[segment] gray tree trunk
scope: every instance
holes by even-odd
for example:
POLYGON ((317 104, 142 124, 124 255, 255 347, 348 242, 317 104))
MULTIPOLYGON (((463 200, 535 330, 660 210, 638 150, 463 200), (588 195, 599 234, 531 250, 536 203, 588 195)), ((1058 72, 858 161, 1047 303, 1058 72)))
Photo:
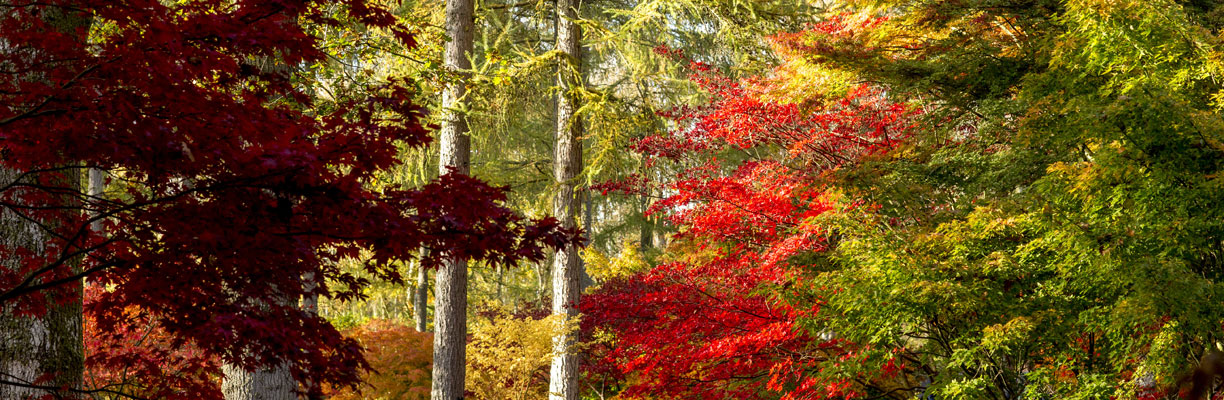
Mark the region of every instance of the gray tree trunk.
MULTIPOLYGON (((564 54, 564 61, 558 69, 558 82, 561 90, 557 97, 556 144, 554 155, 554 178, 558 188, 554 203, 554 215, 567 229, 575 226, 581 204, 576 192, 576 180, 583 167, 581 138, 583 129, 582 120, 575 114, 579 108, 578 91, 582 84, 582 73, 580 41, 582 33, 577 21, 579 0, 557 0, 557 37, 556 48, 564 54)), ((580 298, 583 273, 577 247, 570 246, 556 252, 552 269, 553 283, 552 313, 574 317, 578 315, 576 306, 580 298)), ((550 371, 550 400, 577 400, 579 396, 578 375, 579 354, 572 349, 575 338, 572 332, 554 335, 553 344, 554 355, 550 371)))
MULTIPOLYGON (((222 392, 225 400, 298 400, 299 384, 292 376, 289 365, 284 364, 261 366, 251 371, 235 364, 225 363, 222 367, 222 392)), ((253 60, 255 66, 264 72, 286 75, 292 74, 292 67, 275 57, 260 57, 253 60)), ((300 308, 308 309, 317 314, 317 296, 306 296, 302 298, 291 298, 287 296, 282 296, 277 299, 284 305, 296 305, 300 308)), ((304 285, 317 285, 313 273, 300 276, 304 285)))
MULTIPOLYGON (((254 370, 249 370, 232 363, 223 363, 222 368, 222 392, 225 400, 298 400, 298 385, 291 373, 289 366, 285 364, 258 367, 254 370)), ((307 307, 312 310, 317 308, 317 298, 307 297, 293 302, 302 307, 307 307)), ((310 279, 309 284, 313 284, 313 273, 308 277, 304 276, 303 279, 310 279)), ((293 300, 283 297, 279 300, 288 303, 293 300)))
MULTIPOLYGON (((88 171, 88 194, 90 201, 97 202, 101 201, 105 190, 105 177, 106 171, 96 168, 90 168, 88 171)), ((91 229, 96 232, 102 232, 103 227, 102 223, 102 219, 98 219, 91 222, 91 229)), ((96 218, 98 213, 90 215, 96 218)))
POLYGON ((222 392, 226 400, 297 400, 296 385, 287 366, 267 367, 252 371, 248 371, 235 364, 226 364, 221 367, 224 377, 222 384, 222 392))
POLYGON ((639 233, 639 248, 643 251, 653 248, 654 238, 653 223, 647 214, 646 211, 649 205, 647 196, 644 194, 639 196, 639 209, 641 213, 642 220, 639 233))
MULTIPOLYGON (((465 378, 467 289, 467 261, 459 259, 452 259, 444 262, 436 274, 435 297, 435 328, 431 399, 436 400, 462 399, 464 395, 465 378)), ((474 0, 446 0, 446 28, 449 39, 445 47, 444 68, 461 77, 458 82, 453 82, 444 89, 442 102, 443 118, 440 136, 440 174, 447 174, 452 167, 459 173, 470 174, 470 142, 466 117, 461 110, 466 91, 465 86, 471 66, 469 57, 473 47, 474 0)))
MULTIPOLYGON (((82 307, 80 300, 82 285, 79 281, 73 284, 78 299, 66 305, 50 307, 47 313, 40 317, 19 317, 11 314, 11 306, 0 306, 0 381, 0 400, 30 399, 39 398, 52 392, 24 386, 31 385, 54 387, 80 388, 83 374, 82 307), (50 381, 38 381, 39 377, 51 376, 50 381)), ((11 249, 22 248, 32 251, 36 254, 45 252, 48 236, 39 225, 23 218, 11 209, 3 208, 0 212, 0 246, 11 249)), ((0 186, 12 183, 21 173, 16 170, 0 168, 0 186)), ((16 259, 4 258, 0 260, 0 271, 14 271, 20 268, 16 259)), ((72 181, 79 179, 79 175, 69 170, 67 174, 72 181)), ((64 397, 68 393, 56 393, 64 397)))
POLYGON ((416 283, 413 288, 412 299, 412 304, 413 314, 416 330, 419 332, 427 332, 428 322, 428 311, 427 307, 429 283, 428 270, 421 264, 417 262, 416 271, 416 283))
MULTIPOLYGON (((12 314, 12 305, 0 304, 0 396, 0 400, 41 398, 47 395, 57 398, 71 398, 72 394, 61 392, 58 388, 80 389, 83 380, 84 358, 82 316, 83 282, 77 281, 69 285, 75 299, 61 305, 50 305, 45 315, 37 317, 20 317, 12 314), (50 390, 39 389, 31 386, 57 388, 50 390), (51 379, 38 381, 46 376, 51 379)), ((0 208, 0 247, 12 250, 22 248, 37 254, 44 254, 49 236, 40 225, 54 226, 57 221, 29 221, 10 208, 0 208)), ((55 7, 47 7, 41 18, 59 32, 70 33, 81 27, 88 27, 92 22, 90 15, 55 7)), ((76 193, 80 193, 80 171, 76 169, 65 169, 63 181, 54 182, 76 193)), ((0 167, 0 186, 11 184, 22 175, 22 171, 0 167)), ((20 261, 13 258, 0 258, 0 273, 9 273, 21 269, 20 261)), ((39 80, 43 78, 37 75, 25 75, 19 79, 39 80)), ((38 57, 37 52, 30 49, 15 49, 29 52, 30 57, 38 57)), ((80 267, 78 259, 70 262, 74 269, 80 267)), ((84 45, 85 38, 81 37, 79 41, 84 45)))
MULTIPOLYGON (((267 366, 261 366, 253 370, 248 370, 236 364, 226 363, 222 365, 222 392, 225 400, 298 400, 298 383, 293 377, 288 364, 282 364, 267 366)), ((290 299, 286 295, 277 300, 287 304, 294 304, 312 314, 317 314, 317 296, 304 296, 300 299, 290 299)), ((308 291, 317 285, 313 273, 305 273, 301 278, 308 291)))

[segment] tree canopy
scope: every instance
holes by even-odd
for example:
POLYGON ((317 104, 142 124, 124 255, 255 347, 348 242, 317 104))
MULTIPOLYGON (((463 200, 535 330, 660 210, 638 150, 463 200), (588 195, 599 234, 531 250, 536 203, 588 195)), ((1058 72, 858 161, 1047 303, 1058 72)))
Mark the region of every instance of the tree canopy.
MULTIPOLYGON (((430 335, 407 328, 408 316, 455 304, 428 295, 423 272, 449 260, 469 267, 466 391, 471 398, 768 399, 1125 399, 1222 398, 1215 377, 1224 377, 1224 184, 1223 4, 1198 0, 918 0, 768 1, 712 0, 485 1, 475 3, 470 69, 444 66, 446 7, 426 1, 56 1, 4 3, 0 27, 0 232, 0 259, 0 336, 17 339, 24 323, 61 315, 84 315, 84 332, 57 332, 84 350, 86 378, 31 377, 28 382, 0 381, 47 393, 152 398, 221 398, 219 365, 290 366, 298 390, 309 396, 424 398, 430 385, 430 335), (471 175, 439 173, 436 130, 457 120, 471 128, 471 175), (549 390, 549 362, 580 360, 577 392, 549 390), (87 169, 105 172, 105 191, 85 190, 87 169), (317 316, 305 303, 321 295, 317 316), (448 86, 463 98, 442 100, 448 86)), ((0 363, 28 361, 0 344, 0 363)))

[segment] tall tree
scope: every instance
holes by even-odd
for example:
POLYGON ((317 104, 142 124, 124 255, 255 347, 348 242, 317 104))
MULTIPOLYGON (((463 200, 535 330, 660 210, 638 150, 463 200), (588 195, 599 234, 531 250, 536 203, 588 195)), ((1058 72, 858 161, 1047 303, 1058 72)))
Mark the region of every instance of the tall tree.
MULTIPOLYGON (((0 399, 23 399, 40 397, 64 388, 80 389, 84 367, 82 335, 82 284, 77 282, 70 285, 47 305, 45 313, 37 316, 23 315, 13 305, 0 302, 0 399)), ((0 208, 0 248, 26 252, 40 256, 54 255, 57 249, 46 244, 54 233, 48 228, 59 224, 52 218, 31 217, 9 207, 0 208)), ((39 27, 33 29, 41 34, 60 37, 66 46, 83 49, 91 20, 86 14, 55 6, 42 9, 26 22, 39 27)), ((41 181, 25 171, 0 165, 0 187, 47 184, 80 190, 80 169, 65 168, 47 181, 41 181)), ((21 48, 3 40, 5 56, 24 57, 32 61, 57 64, 55 57, 35 48, 21 48)), ((0 253, 0 273, 7 275, 19 273, 24 267, 22 257, 7 257, 0 253)), ((43 74, 25 72, 12 77, 16 80, 29 84, 47 84, 47 77, 43 74)), ((58 196, 48 204, 27 203, 16 200, 25 206, 37 208, 72 199, 58 196)), ((12 193, 1 201, 12 201, 29 193, 12 193)), ((13 13, 3 17, 11 23, 23 15, 13 13)), ((72 257, 71 268, 79 271, 79 258, 72 257)), ((1 150, 0 157, 7 157, 1 150)))
MULTIPOLYGON (((227 362, 222 367, 222 392, 225 400, 293 400, 297 399, 298 384, 292 375, 288 366, 283 363, 271 363, 271 365, 260 365, 253 369, 231 362, 227 362)), ((274 74, 287 77, 291 75, 291 68, 279 60, 268 57, 258 57, 256 61, 257 66, 263 73, 274 74)), ((286 307, 297 302, 297 297, 281 296, 278 300, 286 307)), ((305 273, 313 276, 314 272, 305 273)))
MULTIPOLYGON (((562 58, 558 71, 557 79, 559 88, 556 104, 556 140, 554 154, 553 174, 557 189, 553 207, 554 216, 567 228, 575 227, 581 206, 580 197, 576 192, 576 179, 582 171, 582 145, 581 140, 583 125, 579 115, 579 96, 583 85, 580 41, 582 34, 578 21, 578 0, 558 0, 556 14, 557 21, 556 46, 562 58)), ((554 315, 565 315, 568 319, 578 315, 576 306, 580 298, 583 274, 577 246, 571 245, 558 250, 554 256, 552 309, 554 315)), ((574 335, 561 330, 554 338, 554 357, 550 372, 550 399, 577 400, 579 395, 578 374, 579 354, 573 350, 574 335)))
MULTIPOLYGON (((468 174, 470 170, 470 141, 467 123, 462 104, 466 91, 465 85, 471 68, 470 55, 473 45, 474 4, 472 0, 447 0, 446 28, 449 39, 445 49, 444 68, 454 80, 448 84, 443 92, 443 117, 440 142, 440 174, 468 174)), ((461 399, 464 394, 466 341, 467 283, 467 259, 453 257, 445 260, 436 274, 434 355, 431 397, 435 400, 461 399)))

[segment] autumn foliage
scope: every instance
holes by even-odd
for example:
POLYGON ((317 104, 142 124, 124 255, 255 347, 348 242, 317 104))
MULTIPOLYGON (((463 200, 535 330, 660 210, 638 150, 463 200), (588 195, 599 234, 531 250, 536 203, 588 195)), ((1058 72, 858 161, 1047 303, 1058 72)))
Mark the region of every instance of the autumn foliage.
POLYGON ((575 240, 552 220, 526 220, 502 205, 505 190, 453 173, 415 190, 372 190, 369 185, 377 172, 396 164, 397 145, 422 146, 430 139, 404 81, 392 80, 366 88, 358 98, 317 98, 300 84, 298 66, 325 61, 315 29, 342 26, 341 19, 386 30, 407 46, 412 38, 388 10, 362 1, 192 1, 188 2, 59 0, 7 7, 0 26, 5 43, 0 60, 6 78, 0 81, 0 167, 20 172, 18 179, 0 185, 0 206, 37 224, 49 239, 44 249, 4 248, 0 252, 21 268, 0 275, 0 301, 15 314, 39 316, 50 304, 72 300, 73 284, 84 277, 105 288, 86 307, 98 332, 120 333, 139 328, 167 335, 173 348, 193 344, 207 356, 251 366, 288 362, 295 377, 320 384, 355 385, 366 366, 358 342, 343 336, 326 321, 298 310, 297 299, 305 294, 352 298, 366 282, 336 268, 339 260, 368 254, 366 269, 378 279, 401 280, 390 260, 413 258, 422 246, 433 249, 423 264, 434 267, 443 257, 459 257, 499 264, 542 257, 544 248, 575 240), (89 166, 107 171, 112 190, 100 198, 85 195, 75 180, 89 166), (88 228, 93 219, 104 222, 101 233, 88 228), (317 286, 303 285, 303 275, 313 276, 317 286))
POLYGON ((358 327, 345 331, 345 335, 358 341, 364 349, 366 359, 370 364, 371 369, 362 376, 363 384, 355 389, 351 388, 342 388, 328 395, 330 399, 347 400, 374 398, 393 400, 409 400, 428 399, 430 389, 433 343, 433 335, 415 331, 412 327, 386 320, 370 320, 358 327))
MULTIPOLYGON (((630 384, 624 395, 632 397, 705 398, 838 398, 857 394, 851 379, 817 379, 805 373, 824 361, 835 360, 853 351, 854 345, 802 330, 797 321, 820 311, 820 301, 808 298, 795 303, 794 282, 805 280, 804 259, 818 256, 826 248, 827 236, 812 220, 838 206, 837 196, 817 183, 825 172, 887 150, 906 137, 914 110, 891 102, 870 86, 857 87, 839 99, 806 99, 784 102, 763 98, 765 80, 735 81, 699 62, 689 62, 693 80, 710 93, 711 101, 700 106, 679 108, 665 113, 678 128, 666 134, 641 139, 633 147, 654 162, 679 167, 674 178, 661 182, 638 182, 662 186, 669 195, 652 207, 681 229, 670 249, 674 259, 645 272, 605 284, 583 304, 588 329, 613 335, 616 344, 598 362, 614 363, 630 384)), ((683 61, 680 51, 661 47, 660 51, 683 61)), ((617 190, 643 190, 642 186, 622 186, 617 190)))
MULTIPOLYGON (((633 3, 672 11, 694 6, 724 18, 687 27, 682 14, 665 14, 661 42, 678 43, 743 22, 776 17, 794 29, 765 36, 741 26, 756 49, 658 47, 645 56, 612 45, 622 38, 640 47, 644 11, 607 12, 609 29, 589 29, 593 64, 587 86, 576 91, 587 126, 584 179, 591 183, 583 226, 594 233, 583 255, 593 282, 580 305, 584 390, 624 399, 861 399, 1170 398, 1213 390, 1224 325, 1224 122, 1224 4, 1194 0, 845 0, 811 15, 740 12, 767 2, 709 1, 633 3), (763 69, 730 70, 732 60, 771 65, 763 69), (682 76, 619 77, 642 71, 682 76), (649 61, 641 65, 619 65, 632 55, 649 61)), ((555 53, 517 61, 518 41, 544 49, 549 27, 520 38, 528 13, 551 2, 482 2, 479 34, 498 36, 477 45, 466 113, 478 143, 510 139, 504 148, 475 150, 476 170, 515 185, 514 191, 459 174, 390 181, 387 172, 431 142, 418 87, 445 86, 454 78, 431 59, 420 63, 419 82, 367 73, 333 92, 329 62, 371 61, 329 54, 323 41, 339 30, 342 44, 373 52, 390 43, 410 50, 418 36, 395 15, 415 6, 422 26, 437 25, 442 9, 426 2, 385 3, 360 0, 50 0, 3 4, 0 42, 0 178, 0 213, 27 223, 46 246, 0 247, 0 309, 10 316, 36 318, 84 295, 87 386, 158 399, 218 398, 219 364, 288 365, 309 396, 428 398, 431 335, 380 319, 343 332, 299 305, 299 299, 360 300, 375 279, 402 296, 401 267, 470 259, 473 297, 542 301, 547 269, 507 269, 541 259, 548 249, 579 243, 577 232, 511 210, 544 210, 554 188, 536 152, 552 150, 534 134, 555 129, 552 110, 522 98, 555 80, 555 53), (82 176, 89 168, 105 172, 109 190, 98 197, 84 193, 82 176)), ((575 323, 489 305, 472 316, 466 388, 473 398, 545 398, 552 337, 575 323)), ((693 44, 734 47, 739 37, 693 44)))

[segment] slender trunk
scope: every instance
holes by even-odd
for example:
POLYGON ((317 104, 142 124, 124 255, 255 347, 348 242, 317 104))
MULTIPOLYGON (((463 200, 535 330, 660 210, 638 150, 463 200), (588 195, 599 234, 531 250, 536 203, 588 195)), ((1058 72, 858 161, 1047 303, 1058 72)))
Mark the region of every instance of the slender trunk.
MULTIPOLYGON (((575 181, 582 169, 582 153, 581 138, 583 125, 576 113, 579 108, 578 91, 582 86, 580 43, 581 31, 576 21, 578 14, 578 0, 557 0, 557 36, 556 48, 564 54, 564 62, 559 66, 557 79, 561 90, 557 97, 556 124, 556 145, 554 155, 554 178, 558 188, 554 203, 554 215, 568 228, 575 226, 581 204, 577 195, 575 181)), ((568 246, 556 252, 553 267, 553 290, 552 313, 574 317, 578 316, 576 306, 580 298, 583 272, 576 246, 568 246)), ((572 333, 563 331, 555 335, 553 341, 554 356, 550 372, 550 400, 575 400, 579 398, 578 372, 579 354, 572 350, 575 338, 572 333)))
MULTIPOLYGON (((431 396, 433 400, 463 399, 465 378, 467 287, 467 261, 459 259, 451 259, 443 262, 436 274, 434 355, 431 396)), ((440 143, 440 174, 447 174, 453 168, 456 173, 470 174, 470 142, 466 118, 460 111, 468 72, 471 68, 469 57, 473 46, 474 0, 446 0, 446 29, 450 40, 446 43, 444 67, 449 71, 461 77, 459 82, 452 82, 444 89, 442 102, 443 114, 440 143)))
MULTIPOLYGON (((88 192, 89 200, 93 202, 97 202, 101 201, 105 190, 105 178, 106 171, 96 168, 90 168, 88 171, 88 192)), ((96 232, 102 232, 103 228, 101 218, 91 222, 91 229, 96 232)), ((96 217, 96 213, 90 216, 96 217)))
POLYGON ((427 308, 429 279, 428 276, 428 270, 421 264, 417 262, 416 271, 416 283, 413 289, 412 303, 413 314, 416 330, 419 332, 427 332, 428 320, 428 312, 427 308))
POLYGON ((500 266, 497 266, 495 272, 495 287, 496 289, 495 294, 498 304, 504 305, 507 302, 503 299, 504 285, 504 267, 500 266))
POLYGON ((654 239, 653 224, 646 212, 648 205, 649 205, 647 196, 643 194, 639 196, 639 208, 641 212, 641 216, 642 220, 639 235, 639 248, 643 251, 654 247, 653 245, 654 239))

